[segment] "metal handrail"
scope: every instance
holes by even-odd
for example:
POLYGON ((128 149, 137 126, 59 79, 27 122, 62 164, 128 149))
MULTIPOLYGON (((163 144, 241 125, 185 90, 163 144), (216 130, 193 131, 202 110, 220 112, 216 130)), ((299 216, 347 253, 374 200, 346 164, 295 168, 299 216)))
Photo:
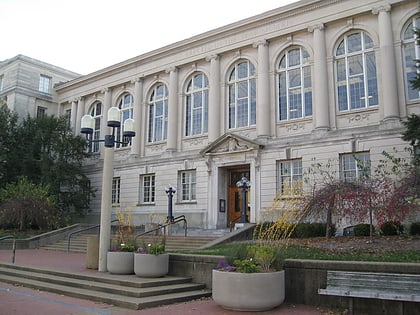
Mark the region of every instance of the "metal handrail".
POLYGON ((171 220, 165 224, 158 224, 158 227, 155 228, 148 231, 146 231, 136 235, 134 239, 135 243, 137 239, 137 238, 148 234, 162 229, 163 227, 164 231, 164 234, 166 234, 166 227, 179 222, 183 221, 184 223, 184 235, 186 238, 187 234, 187 221, 185 215, 181 215, 171 220))
POLYGON ((230 231, 231 233, 233 228, 233 223, 237 223, 237 221, 239 221, 241 217, 242 216, 239 216, 230 221, 229 225, 230 231))
POLYGON ((187 221, 185 215, 181 215, 177 217, 173 219, 174 220, 170 223, 172 224, 177 223, 183 221, 184 223, 184 237, 188 236, 187 235, 187 221))
MULTIPOLYGON (((80 229, 76 231, 69 233, 67 238, 68 240, 67 248, 67 252, 71 251, 70 250, 70 247, 71 237, 76 234, 77 234, 100 227, 100 224, 97 224, 97 225, 80 229)), ((118 220, 119 219, 115 219, 110 222, 117 222, 118 220)))
POLYGON ((9 239, 13 239, 12 252, 13 250, 12 261, 13 265, 15 263, 15 259, 16 243, 16 239, 14 235, 8 235, 6 236, 0 237, 0 241, 2 240, 9 239))

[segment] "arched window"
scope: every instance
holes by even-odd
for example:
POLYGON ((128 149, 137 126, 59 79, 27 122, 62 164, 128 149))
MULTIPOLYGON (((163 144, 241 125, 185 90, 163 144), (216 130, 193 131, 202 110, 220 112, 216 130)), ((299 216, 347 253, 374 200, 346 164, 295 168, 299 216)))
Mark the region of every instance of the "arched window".
MULTIPOLYGON (((90 114, 93 118, 95 122, 95 125, 92 137, 92 140, 99 140, 101 135, 101 128, 102 114, 103 116, 102 109, 102 104, 101 102, 97 102, 92 105, 92 106, 90 110, 90 114)), ((99 142, 89 142, 89 152, 99 152, 99 142)))
POLYGON ((403 47, 405 80, 407 100, 420 99, 420 91, 412 87, 411 81, 416 78, 417 72, 416 64, 416 60, 420 60, 420 49, 416 44, 416 40, 419 41, 414 31, 414 28, 420 29, 420 17, 414 17, 406 27, 403 36, 403 47))
POLYGON ((364 32, 356 32, 344 36, 338 46, 335 53, 336 61, 336 71, 338 107, 339 111, 345 111, 369 107, 378 105, 378 96, 377 79, 375 54, 373 48, 373 42, 370 36, 364 32))
POLYGON ((202 134, 207 133, 208 129, 208 80, 206 76, 201 73, 193 75, 187 86, 186 93, 185 127, 185 136, 199 135, 202 134))
POLYGON ((312 114, 312 96, 311 73, 309 62, 309 55, 305 49, 301 48, 293 48, 284 53, 281 59, 278 67, 279 89, 279 120, 287 120, 311 116, 312 114))
POLYGON ((168 112, 168 92, 167 87, 163 84, 157 84, 153 89, 150 95, 148 104, 149 108, 149 117, 148 142, 152 143, 153 142, 161 141, 167 139, 168 112))
POLYGON ((229 119, 228 124, 229 129, 248 126, 256 124, 256 90, 255 67, 250 61, 241 61, 235 65, 233 70, 231 72, 228 81, 228 102, 229 110, 228 115, 229 119))
POLYGON ((119 99, 117 107, 121 110, 121 122, 120 120, 121 125, 120 128, 118 128, 116 136, 116 140, 120 141, 121 142, 127 143, 128 144, 124 144, 118 143, 116 141, 115 147, 119 148, 120 147, 125 147, 129 145, 131 145, 131 139, 128 137, 123 137, 123 128, 125 120, 129 119, 133 119, 133 99, 132 95, 127 93, 128 94, 125 94, 119 99))

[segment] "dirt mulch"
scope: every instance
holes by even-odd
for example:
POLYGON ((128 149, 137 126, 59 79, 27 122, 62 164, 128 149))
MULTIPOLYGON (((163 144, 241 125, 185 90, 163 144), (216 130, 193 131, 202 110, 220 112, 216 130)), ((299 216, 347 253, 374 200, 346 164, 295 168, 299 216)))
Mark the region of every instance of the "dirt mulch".
POLYGON ((292 239, 289 240, 289 244, 293 244, 298 245, 318 248, 336 252, 349 253, 357 251, 360 252, 377 253, 404 251, 420 251, 420 236, 375 236, 371 242, 370 237, 334 237, 329 239, 323 238, 292 239))

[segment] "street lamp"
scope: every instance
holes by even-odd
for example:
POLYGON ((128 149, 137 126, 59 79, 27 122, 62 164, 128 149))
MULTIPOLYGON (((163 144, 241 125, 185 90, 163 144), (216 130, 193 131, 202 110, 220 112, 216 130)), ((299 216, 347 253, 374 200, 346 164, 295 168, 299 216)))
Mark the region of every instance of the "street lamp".
MULTIPOLYGON (((120 128, 121 113, 120 109, 116 107, 111 107, 108 111, 108 115, 107 126, 112 128, 112 134, 106 135, 103 140, 96 139, 92 139, 92 135, 94 131, 95 123, 95 119, 89 114, 83 116, 81 120, 81 133, 85 134, 88 142, 104 142, 105 149, 104 153, 103 176, 102 185, 100 230, 99 243, 99 252, 98 271, 103 272, 107 272, 107 253, 110 247, 111 229, 111 216, 112 194, 113 167, 114 159, 114 147, 116 143, 127 145, 129 142, 120 141, 115 139, 116 128, 120 128)), ((134 121, 133 119, 127 119, 124 121, 123 136, 130 139, 135 136, 134 121)))
POLYGON ((247 189, 251 186, 251 184, 246 177, 242 177, 236 184, 236 185, 238 188, 242 188, 242 212, 240 220, 240 223, 245 223, 248 221, 247 218, 246 210, 247 208, 247 201, 246 197, 247 193, 247 189))
POLYGON ((172 204, 173 194, 175 194, 176 190, 175 188, 170 185, 168 185, 170 186, 165 188, 165 192, 167 193, 168 197, 168 211, 167 222, 171 222, 171 224, 174 220, 174 218, 172 208, 172 204))

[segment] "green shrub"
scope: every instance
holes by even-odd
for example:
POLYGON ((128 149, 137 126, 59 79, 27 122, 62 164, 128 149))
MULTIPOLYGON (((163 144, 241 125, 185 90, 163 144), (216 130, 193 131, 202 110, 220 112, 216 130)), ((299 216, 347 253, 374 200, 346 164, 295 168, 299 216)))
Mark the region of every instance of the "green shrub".
POLYGON ((370 225, 368 224, 358 224, 354 226, 354 236, 369 236, 370 234, 370 225))
POLYGON ((243 260, 235 260, 233 264, 238 272, 247 273, 255 273, 259 271, 260 271, 260 267, 251 259, 247 259, 243 260))
POLYGON ((413 222, 412 224, 411 222, 410 229, 410 235, 420 235, 420 222, 413 222))
POLYGON ((44 185, 38 185, 31 182, 24 176, 16 183, 7 184, 5 188, 0 190, 0 227, 4 229, 16 229, 19 231, 23 231, 31 229, 51 230, 63 226, 66 219, 62 214, 59 209, 55 199, 51 197, 48 191, 48 186, 44 185))
POLYGON ((164 253, 165 251, 165 244, 163 243, 155 243, 148 247, 148 250, 149 254, 158 255, 160 255, 164 253))
MULTIPOLYGON (((326 235, 326 230, 327 226, 326 223, 299 223, 296 227, 292 235, 293 238, 303 238, 318 237, 322 237, 326 235)), ((335 233, 335 227, 333 226, 331 232, 333 236, 335 233)))
POLYGON ((121 252, 134 252, 135 250, 135 246, 132 244, 121 244, 120 249, 121 252))
POLYGON ((233 265, 234 260, 242 260, 249 259, 248 250, 248 248, 249 244, 245 243, 238 243, 240 244, 235 244, 235 246, 230 247, 227 254, 226 255, 226 259, 228 263, 233 265))
POLYGON ((390 221, 383 223, 380 227, 381 234, 387 236, 395 235, 399 235, 403 233, 404 231, 404 227, 400 222, 396 221, 390 221))
POLYGON ((147 243, 144 241, 142 242, 142 246, 138 247, 136 251, 137 253, 144 254, 160 255, 165 253, 166 238, 164 236, 163 238, 159 240, 159 239, 154 242, 149 243, 145 244, 147 243))
POLYGON ((284 248, 271 244, 254 243, 254 244, 243 242, 229 247, 225 257, 225 262, 229 265, 236 267, 236 271, 246 273, 261 272, 267 272, 273 270, 282 270, 285 252, 284 253, 284 248))

